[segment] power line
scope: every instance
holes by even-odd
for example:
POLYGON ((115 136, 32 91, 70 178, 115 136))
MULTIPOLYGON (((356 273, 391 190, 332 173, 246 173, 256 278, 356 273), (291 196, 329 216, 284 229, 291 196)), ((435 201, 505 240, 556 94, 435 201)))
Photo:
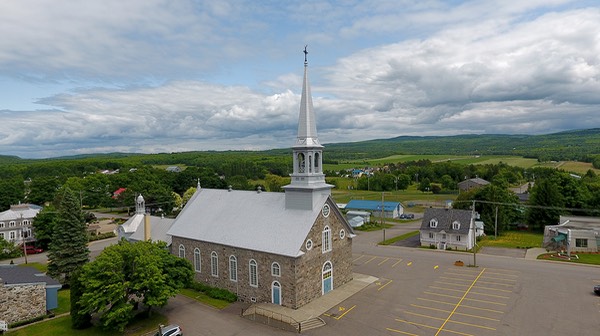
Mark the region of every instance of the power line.
POLYGON ((518 207, 535 208, 551 210, 558 210, 577 211, 596 212, 600 212, 600 209, 573 208, 569 208, 552 206, 532 205, 528 204, 516 203, 511 203, 499 202, 480 200, 465 200, 461 201, 454 201, 454 203, 470 203, 474 202, 488 204, 501 205, 518 207))

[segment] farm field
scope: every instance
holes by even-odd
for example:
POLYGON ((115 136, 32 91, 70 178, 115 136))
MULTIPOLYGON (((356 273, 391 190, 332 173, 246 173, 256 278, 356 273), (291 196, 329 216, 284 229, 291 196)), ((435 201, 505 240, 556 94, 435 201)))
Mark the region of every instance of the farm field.
POLYGON ((584 174, 590 169, 600 174, 600 169, 594 169, 590 163, 571 161, 565 161, 539 162, 535 159, 518 156, 466 156, 444 155, 394 155, 382 158, 363 160, 345 161, 338 164, 324 164, 324 170, 340 171, 348 169, 359 168, 370 166, 379 166, 390 163, 398 163, 410 161, 429 160, 432 162, 438 162, 451 161, 456 163, 468 165, 470 164, 479 165, 505 163, 511 166, 526 168, 541 167, 556 168, 579 174, 584 174))

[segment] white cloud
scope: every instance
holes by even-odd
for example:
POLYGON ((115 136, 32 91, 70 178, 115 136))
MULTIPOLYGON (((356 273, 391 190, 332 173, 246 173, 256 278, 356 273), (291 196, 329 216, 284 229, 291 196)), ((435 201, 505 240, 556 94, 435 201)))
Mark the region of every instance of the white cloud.
POLYGON ((382 1, 364 2, 306 1, 299 4, 276 3, 266 5, 249 1, 169 1, 157 0, 85 2, 39 1, 0 1, 0 86, 9 95, 11 81, 36 81, 70 89, 38 99, 41 110, 3 110, 0 92, 0 153, 32 157, 111 151, 153 152, 216 149, 261 149, 290 146, 295 136, 301 84, 302 46, 309 43, 310 75, 320 138, 323 143, 393 137, 401 135, 444 135, 470 133, 545 133, 569 129, 598 127, 600 97, 600 8, 573 1, 465 1, 458 5, 442 1, 382 1))

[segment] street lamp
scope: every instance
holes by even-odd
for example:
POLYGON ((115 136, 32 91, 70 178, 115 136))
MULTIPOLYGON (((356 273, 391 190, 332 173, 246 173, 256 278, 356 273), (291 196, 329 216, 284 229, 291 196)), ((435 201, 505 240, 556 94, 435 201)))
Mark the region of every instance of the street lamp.
POLYGON ((28 264, 27 253, 27 244, 26 235, 27 231, 25 227, 22 227, 21 230, 21 235, 23 242, 23 248, 24 252, 25 264, 28 264))

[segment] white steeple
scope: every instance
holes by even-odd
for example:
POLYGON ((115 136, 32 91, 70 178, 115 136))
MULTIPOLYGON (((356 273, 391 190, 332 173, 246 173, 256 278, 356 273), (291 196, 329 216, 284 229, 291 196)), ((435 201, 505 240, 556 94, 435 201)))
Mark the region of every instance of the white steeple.
POLYGON ((145 201, 142 195, 140 194, 136 199, 136 214, 145 214, 146 210, 145 207, 145 201))
POLYGON ((295 145, 293 147, 293 172, 291 175, 291 183, 283 187, 286 193, 286 208, 312 209, 317 198, 316 196, 325 194, 330 196, 330 191, 333 186, 325 183, 325 176, 322 171, 322 151, 323 147, 318 140, 315 115, 313 109, 312 97, 307 72, 308 68, 307 55, 308 53, 305 46, 304 76, 299 116, 298 133, 295 145))

